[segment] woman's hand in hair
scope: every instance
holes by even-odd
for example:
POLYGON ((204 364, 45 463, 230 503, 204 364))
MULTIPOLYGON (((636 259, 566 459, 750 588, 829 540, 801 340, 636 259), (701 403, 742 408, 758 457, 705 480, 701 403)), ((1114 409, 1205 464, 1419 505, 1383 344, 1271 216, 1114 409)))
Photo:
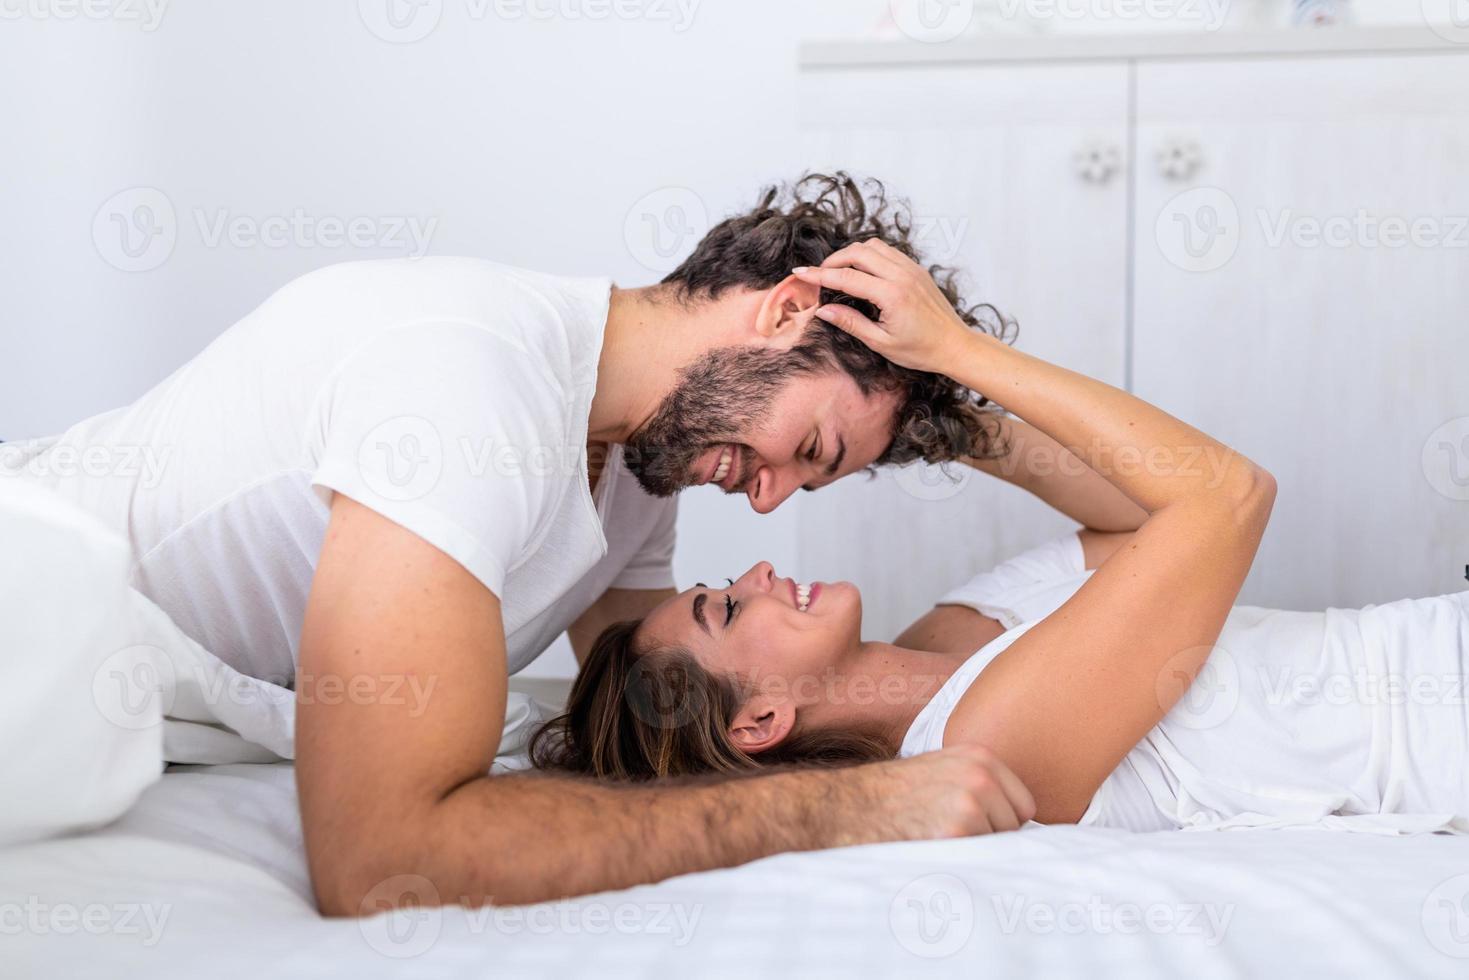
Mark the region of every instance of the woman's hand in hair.
POLYGON ((849 333, 893 363, 915 370, 944 374, 960 354, 966 335, 971 332, 926 270, 902 252, 877 238, 845 247, 829 256, 819 268, 798 268, 792 273, 803 281, 870 302, 881 311, 876 322, 850 306, 829 303, 815 310, 818 317, 849 333))

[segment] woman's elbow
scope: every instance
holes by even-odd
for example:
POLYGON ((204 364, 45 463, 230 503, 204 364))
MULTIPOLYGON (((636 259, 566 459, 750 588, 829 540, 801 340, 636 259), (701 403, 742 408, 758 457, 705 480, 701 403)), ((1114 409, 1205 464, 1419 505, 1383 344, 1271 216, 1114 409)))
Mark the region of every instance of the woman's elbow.
POLYGON ((1268 521, 1277 495, 1277 483, 1273 474, 1263 467, 1247 460, 1242 478, 1231 494, 1237 519, 1243 526, 1263 528, 1268 521))

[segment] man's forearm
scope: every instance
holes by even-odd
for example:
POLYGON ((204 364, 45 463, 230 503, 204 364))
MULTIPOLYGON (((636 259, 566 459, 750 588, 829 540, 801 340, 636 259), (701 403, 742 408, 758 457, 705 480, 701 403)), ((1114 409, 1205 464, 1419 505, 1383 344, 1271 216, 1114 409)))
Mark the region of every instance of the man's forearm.
POLYGON ((394 793, 365 808, 366 798, 324 810, 316 835, 306 834, 313 884, 325 915, 356 915, 381 911, 381 901, 451 904, 522 904, 633 886, 681 874, 734 865, 781 852, 897 840, 947 838, 1015 829, 1034 815, 1034 801, 1019 779, 989 750, 971 745, 925 753, 914 758, 836 769, 806 769, 669 784, 624 786, 549 775, 492 776, 473 779, 435 800, 414 805, 409 793, 394 793), (424 894, 404 894, 403 875, 417 876, 424 894))
MULTIPOLYGON (((838 770, 791 770, 756 776, 701 780, 662 786, 616 785, 584 779, 534 774, 485 777, 460 786, 421 817, 363 848, 356 869, 334 882, 316 883, 325 913, 354 915, 378 882, 409 873, 427 878, 441 903, 522 904, 642 884, 679 874, 739 864, 782 851, 803 850, 855 842, 860 838, 845 823, 862 809, 866 775, 863 767, 838 770)), ((881 838, 884 828, 873 827, 861 837, 881 838)))
POLYGON ((999 439, 1010 451, 997 458, 969 460, 970 465, 1028 491, 1082 526, 1101 531, 1135 531, 1146 519, 1146 512, 1076 454, 1045 433, 1018 419, 1006 417, 1000 420, 999 439))

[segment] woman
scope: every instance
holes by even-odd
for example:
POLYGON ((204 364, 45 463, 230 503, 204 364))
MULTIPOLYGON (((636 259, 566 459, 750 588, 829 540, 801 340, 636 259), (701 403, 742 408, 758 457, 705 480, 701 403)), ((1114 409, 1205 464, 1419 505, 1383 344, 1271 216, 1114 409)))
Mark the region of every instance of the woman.
POLYGON ((612 627, 600 638, 573 690, 568 711, 540 733, 532 750, 538 764, 623 779, 738 770, 784 761, 851 762, 974 743, 989 748, 1033 793, 1037 819, 1151 830, 1204 825, 1314 821, 1332 815, 1415 815, 1421 829, 1469 818, 1469 730, 1461 682, 1469 641, 1469 593, 1317 615, 1231 607, 1264 532, 1276 490, 1270 474, 1234 451, 1127 393, 1035 359, 964 328, 917 265, 879 243, 863 243, 798 276, 874 303, 883 313, 879 324, 844 306, 816 311, 899 364, 943 373, 995 400, 1089 462, 1148 514, 1135 533, 1084 532, 1028 553, 952 593, 892 644, 861 641, 861 597, 850 583, 795 584, 762 562, 723 590, 699 586, 669 600, 640 622, 612 627))

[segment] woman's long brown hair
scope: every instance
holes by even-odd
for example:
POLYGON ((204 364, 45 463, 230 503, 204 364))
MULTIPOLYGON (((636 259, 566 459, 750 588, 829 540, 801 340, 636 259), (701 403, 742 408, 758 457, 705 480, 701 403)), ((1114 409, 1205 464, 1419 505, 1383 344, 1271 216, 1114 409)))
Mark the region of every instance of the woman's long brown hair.
POLYGON ((844 731, 796 731, 776 747, 756 755, 746 754, 729 738, 729 727, 742 704, 736 683, 705 670, 688 651, 667 648, 640 650, 636 639, 640 622, 623 622, 608 627, 596 640, 573 685, 565 712, 551 720, 533 736, 530 747, 531 762, 539 769, 564 771, 607 779, 634 781, 712 773, 746 773, 770 765, 801 763, 833 767, 893 757, 892 747, 876 736, 844 731))

